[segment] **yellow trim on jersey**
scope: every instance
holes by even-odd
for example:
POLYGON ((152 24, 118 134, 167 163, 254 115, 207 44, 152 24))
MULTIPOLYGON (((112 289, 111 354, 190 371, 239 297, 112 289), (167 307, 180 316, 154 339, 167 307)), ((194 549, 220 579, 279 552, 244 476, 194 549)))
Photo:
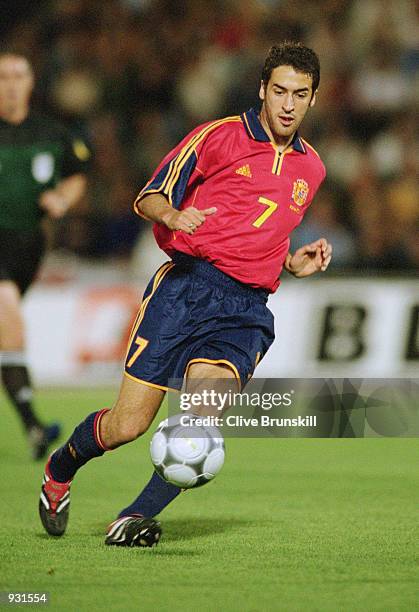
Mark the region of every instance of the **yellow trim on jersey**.
MULTIPOLYGON (((201 142, 210 132, 224 124, 230 122, 241 122, 240 116, 233 116, 215 121, 201 130, 190 142, 186 144, 178 155, 173 169, 173 176, 167 183, 167 192, 170 203, 172 200, 172 193, 178 179, 182 170, 190 156, 201 142)), ((167 176, 165 180, 166 182, 167 176)))
POLYGON ((277 166, 279 162, 279 158, 280 154, 277 146, 272 142, 270 142, 271 145, 275 152, 274 161, 272 167, 272 173, 275 174, 276 174, 277 166))
POLYGON ((252 138, 256 140, 256 138, 251 129, 249 123, 247 119, 246 113, 244 113, 243 116, 245 120, 246 125, 250 134, 251 134, 252 138))
POLYGON ((149 387, 158 389, 165 392, 170 391, 174 391, 179 393, 178 389, 171 388, 166 386, 160 385, 153 383, 137 378, 130 374, 125 371, 124 374, 126 377, 138 383, 149 387))
POLYGON ((187 378, 189 369, 192 364, 197 363, 206 363, 215 365, 220 364, 224 364, 230 367, 234 374, 237 380, 240 392, 241 388, 241 381, 239 373, 237 367, 231 362, 225 359, 218 359, 214 360, 205 358, 194 358, 188 362, 185 372, 185 378, 187 378))
POLYGON ((318 152, 314 149, 314 147, 304 139, 300 137, 304 144, 310 148, 316 155, 316 156, 320 158, 320 156, 318 152))
MULTIPOLYGON (((138 215, 144 219, 149 221, 150 219, 143 214, 139 207, 139 205, 143 192, 145 192, 150 184, 152 183, 152 179, 150 179, 146 184, 144 188, 140 191, 135 200, 133 206, 134 210, 138 215)), ((157 193, 160 191, 155 189, 148 192, 149 194, 153 193, 157 193)))
POLYGON ((151 298, 157 289, 164 277, 175 265, 175 264, 171 262, 167 262, 161 266, 156 273, 155 276, 152 289, 149 295, 144 300, 141 305, 131 331, 128 343, 127 354, 130 348, 133 339, 144 317, 145 310, 151 298))
POLYGON ((281 171, 284 159, 286 154, 292 153, 294 149, 291 146, 289 149, 288 147, 285 151, 284 150, 280 156, 280 159, 278 167, 276 174, 279 176, 281 173, 281 171))
POLYGON ((227 122, 241 122, 240 116, 233 116, 220 119, 215 121, 205 127, 196 134, 189 140, 175 157, 171 160, 168 171, 160 187, 147 191, 148 186, 154 181, 150 179, 145 186, 139 193, 134 203, 134 209, 138 212, 138 205, 139 201, 146 192, 150 194, 155 193, 165 193, 168 195, 169 203, 172 204, 172 193, 181 171, 192 153, 208 133, 227 122))
POLYGON ((275 151, 275 155, 273 164, 272 169, 272 173, 277 175, 280 176, 284 158, 286 154, 293 152, 294 149, 291 147, 289 147, 282 152, 280 153, 278 148, 275 144, 271 142, 271 144, 275 151))

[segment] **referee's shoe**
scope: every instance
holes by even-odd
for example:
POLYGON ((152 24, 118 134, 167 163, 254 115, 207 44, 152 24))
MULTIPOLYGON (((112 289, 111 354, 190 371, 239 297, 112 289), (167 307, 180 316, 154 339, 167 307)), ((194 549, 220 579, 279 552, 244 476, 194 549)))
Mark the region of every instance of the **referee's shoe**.
POLYGON ((47 533, 53 536, 62 536, 66 529, 69 517, 70 493, 71 480, 63 483, 54 480, 49 470, 50 458, 45 468, 39 503, 39 512, 41 521, 47 533))
POLYGON ((45 457, 48 451, 48 447, 60 436, 61 430, 61 426, 57 423, 53 423, 53 424, 41 427, 35 425, 28 430, 28 439, 32 457, 35 460, 39 460, 45 457))

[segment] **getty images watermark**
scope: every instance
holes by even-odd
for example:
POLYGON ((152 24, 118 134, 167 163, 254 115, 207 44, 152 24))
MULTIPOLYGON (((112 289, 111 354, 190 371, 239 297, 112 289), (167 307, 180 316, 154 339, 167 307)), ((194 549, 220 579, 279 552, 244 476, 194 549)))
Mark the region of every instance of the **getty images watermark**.
POLYGON ((188 417, 193 413, 197 425, 218 427, 224 437, 419 437, 419 379, 252 379, 241 393, 231 389, 231 381, 221 380, 192 381, 179 393, 169 394, 169 416, 181 413, 185 416, 183 425, 189 424, 188 417))
MULTIPOLYGON (((248 413, 250 409, 259 409, 263 411, 270 411, 281 406, 286 408, 292 406, 293 398, 295 392, 293 388, 288 392, 280 393, 276 392, 252 393, 245 392, 239 393, 230 391, 222 392, 213 389, 203 389, 192 393, 180 392, 179 406, 182 411, 189 412, 180 419, 180 425, 189 425, 189 414, 197 409, 201 409, 222 412, 231 408, 239 408, 248 413)), ((286 427, 317 427, 317 415, 304 416, 300 415, 288 418, 263 414, 255 416, 247 416, 241 413, 222 416, 215 414, 203 415, 195 419, 194 423, 198 426, 209 426, 233 428, 286 427)))
MULTIPOLYGON (((194 421, 194 425, 199 426, 209 426, 221 428, 226 427, 240 428, 279 427, 317 427, 317 415, 303 416, 299 415, 293 418, 288 418, 270 417, 267 415, 262 415, 259 417, 245 417, 241 415, 229 415, 225 417, 213 416, 197 416, 194 421)), ((180 424, 186 426, 190 426, 189 415, 183 415, 180 419, 180 424)))

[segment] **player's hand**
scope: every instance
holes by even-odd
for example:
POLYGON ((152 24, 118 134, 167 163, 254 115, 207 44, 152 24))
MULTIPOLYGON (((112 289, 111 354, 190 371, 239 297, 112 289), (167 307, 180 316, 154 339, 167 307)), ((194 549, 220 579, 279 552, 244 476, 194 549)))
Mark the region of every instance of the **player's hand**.
POLYGON ((193 234, 205 221, 207 216, 214 214, 218 210, 214 207, 202 210, 199 210, 193 207, 189 207, 180 211, 171 208, 162 218, 163 223, 171 230, 175 230, 182 231, 188 234, 193 234))
POLYGON ((324 272, 327 268, 331 260, 332 254, 332 246, 324 237, 312 243, 304 246, 298 249, 293 256, 288 255, 285 266, 288 271, 297 277, 305 277, 321 271, 324 272))
POLYGON ((46 211, 51 218, 57 219, 62 217, 67 211, 69 207, 68 203, 62 195, 55 190, 51 189, 45 191, 40 195, 39 202, 40 207, 46 211))

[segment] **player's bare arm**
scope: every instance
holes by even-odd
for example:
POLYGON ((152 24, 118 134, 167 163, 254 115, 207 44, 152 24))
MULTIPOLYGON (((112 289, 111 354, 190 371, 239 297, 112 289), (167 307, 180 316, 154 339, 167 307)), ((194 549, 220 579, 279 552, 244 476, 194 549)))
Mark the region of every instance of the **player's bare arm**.
POLYGON ((193 207, 189 207, 182 210, 177 210, 172 207, 166 197, 160 194, 152 194, 143 198, 139 204, 139 208, 144 217, 151 221, 166 225, 170 230, 182 231, 188 234, 193 234, 205 221, 207 216, 214 214, 217 210, 215 207, 199 210, 193 207))
POLYGON ((51 218, 60 218, 67 213, 69 209, 76 205, 85 194, 87 184, 87 180, 85 174, 75 174, 60 181, 54 189, 49 189, 45 191, 40 195, 39 202, 40 207, 46 211, 51 218))
POLYGON ((332 258, 332 246, 324 237, 314 242, 299 248, 294 254, 288 253, 285 263, 285 269, 290 273, 299 278, 305 277, 321 271, 325 272, 332 258))

